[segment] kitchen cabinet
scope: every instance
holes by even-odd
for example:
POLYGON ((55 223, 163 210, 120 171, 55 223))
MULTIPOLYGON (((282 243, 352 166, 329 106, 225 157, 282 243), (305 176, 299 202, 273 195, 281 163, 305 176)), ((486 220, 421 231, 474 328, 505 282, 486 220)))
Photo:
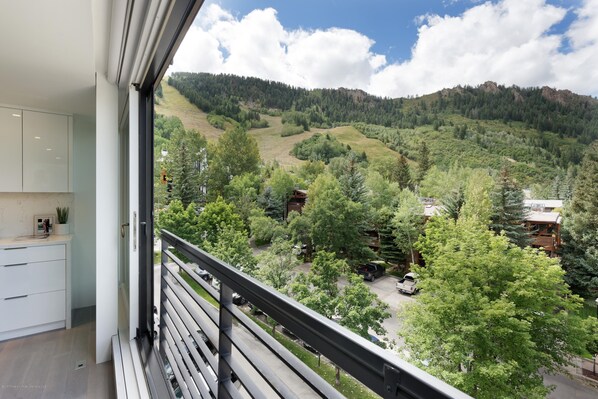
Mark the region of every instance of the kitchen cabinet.
POLYGON ((70 293, 70 237, 43 242, 15 242, 8 245, 0 245, 0 341, 26 335, 59 328, 70 328, 71 324, 70 293))
POLYGON ((23 111, 23 192, 69 192, 69 125, 68 116, 63 115, 29 111, 23 111))
POLYGON ((5 107, 0 107, 0 165, 2 169, 4 178, 0 181, 0 192, 72 192, 72 117, 67 115, 5 107))
POLYGON ((3 177, 0 180, 0 192, 18 192, 22 191, 22 111, 19 109, 5 108, 0 108, 0 169, 3 173, 3 177))

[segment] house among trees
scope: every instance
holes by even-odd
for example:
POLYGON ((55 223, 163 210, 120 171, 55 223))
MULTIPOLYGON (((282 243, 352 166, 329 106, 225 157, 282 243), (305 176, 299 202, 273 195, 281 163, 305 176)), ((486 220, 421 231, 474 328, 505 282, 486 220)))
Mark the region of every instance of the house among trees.
POLYGON ((287 216, 291 211, 295 211, 302 214, 302 210, 306 203, 307 199, 307 190, 294 189, 287 202, 287 216))
POLYGON ((553 257, 561 245, 561 230, 562 218, 560 212, 563 205, 563 200, 544 200, 530 199, 524 201, 524 206, 528 211, 525 221, 525 225, 530 234, 532 241, 531 246, 537 248, 543 248, 553 257))

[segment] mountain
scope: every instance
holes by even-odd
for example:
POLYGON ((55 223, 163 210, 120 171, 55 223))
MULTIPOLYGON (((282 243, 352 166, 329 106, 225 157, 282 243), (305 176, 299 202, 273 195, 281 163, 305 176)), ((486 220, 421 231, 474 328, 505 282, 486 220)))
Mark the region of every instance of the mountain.
POLYGON ((373 96, 361 90, 347 89, 320 89, 308 90, 262 79, 236 76, 178 72, 171 75, 167 82, 213 120, 219 115, 231 123, 244 123, 249 127, 263 127, 268 124, 262 120, 282 117, 282 126, 298 125, 290 134, 301 134, 306 128, 315 131, 342 126, 351 126, 368 138, 381 141, 391 150, 417 161, 417 151, 422 141, 427 142, 434 164, 446 169, 455 163, 469 167, 498 169, 506 163, 510 164, 514 176, 525 185, 541 184, 548 187, 556 179, 564 179, 566 171, 579 163, 588 144, 598 138, 598 100, 567 91, 543 87, 530 88, 506 87, 490 81, 476 87, 459 86, 421 97, 392 99, 373 96))

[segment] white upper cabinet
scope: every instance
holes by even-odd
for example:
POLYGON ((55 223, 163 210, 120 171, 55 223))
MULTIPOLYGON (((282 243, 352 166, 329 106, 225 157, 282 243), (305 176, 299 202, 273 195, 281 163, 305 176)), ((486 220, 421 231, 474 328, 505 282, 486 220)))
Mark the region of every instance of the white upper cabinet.
POLYGON ((0 181, 0 192, 18 192, 22 191, 22 112, 20 109, 0 108, 0 169, 3 173, 3 177, 0 181))
POLYGON ((55 114, 29 111, 23 111, 23 192, 69 192, 69 131, 68 116, 55 114))
POLYGON ((9 107, 0 107, 0 166, 4 176, 0 181, 0 192, 72 192, 72 173, 73 169, 72 160, 72 117, 67 115, 19 109, 9 107))

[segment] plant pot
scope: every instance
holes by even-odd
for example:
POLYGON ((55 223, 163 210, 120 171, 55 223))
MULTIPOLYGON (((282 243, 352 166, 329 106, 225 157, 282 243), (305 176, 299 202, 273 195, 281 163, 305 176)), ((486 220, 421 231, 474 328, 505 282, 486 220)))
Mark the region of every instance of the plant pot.
POLYGON ((53 231, 55 235, 68 235, 69 233, 69 225, 67 224, 59 224, 55 223, 54 226, 54 231, 53 231))

